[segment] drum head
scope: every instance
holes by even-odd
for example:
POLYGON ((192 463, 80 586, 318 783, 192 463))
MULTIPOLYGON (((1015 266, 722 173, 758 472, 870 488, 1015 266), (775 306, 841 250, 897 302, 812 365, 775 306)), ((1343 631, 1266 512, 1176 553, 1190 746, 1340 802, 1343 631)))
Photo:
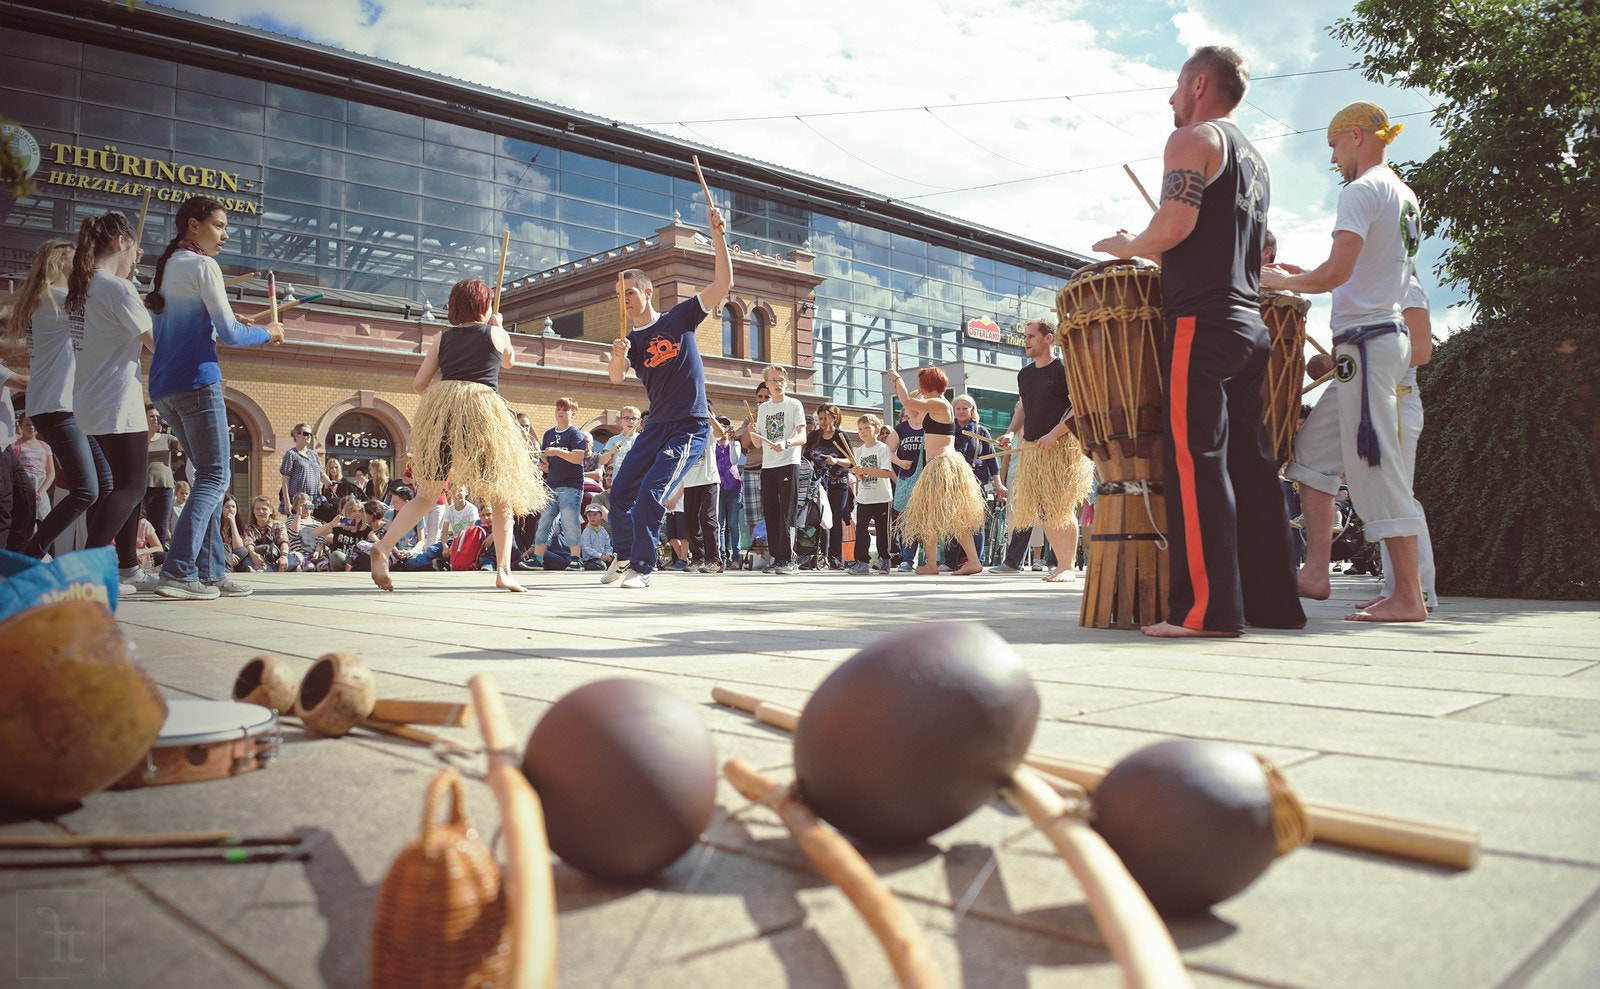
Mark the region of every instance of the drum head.
POLYGON ((274 719, 272 711, 262 706, 240 702, 191 699, 168 700, 169 712, 155 744, 157 748, 186 745, 200 745, 259 735, 270 730, 274 719))
POLYGON ((1159 270, 1159 266, 1143 258, 1121 259, 1114 258, 1109 260, 1097 262, 1077 269, 1070 278, 1069 282, 1084 278, 1092 277, 1113 268, 1124 267, 1154 272, 1159 270))

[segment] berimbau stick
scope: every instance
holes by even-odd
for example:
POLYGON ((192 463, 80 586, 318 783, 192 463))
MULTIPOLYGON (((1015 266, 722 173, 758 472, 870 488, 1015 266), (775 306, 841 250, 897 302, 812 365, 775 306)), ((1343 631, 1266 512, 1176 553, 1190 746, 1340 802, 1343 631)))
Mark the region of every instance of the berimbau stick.
POLYGON ((629 332, 626 308, 626 282, 624 273, 619 272, 617 279, 617 291, 619 302, 620 323, 619 330, 619 339, 625 339, 629 332))
MULTIPOLYGON (((269 308, 257 313, 250 317, 252 321, 271 315, 271 322, 278 322, 281 312, 294 308, 300 305, 316 301, 324 297, 322 292, 316 292, 281 306, 277 305, 274 297, 274 304, 269 308)), ((269 291, 273 290, 269 280, 269 291)))
POLYGON ((270 304, 267 311, 270 315, 269 323, 279 323, 279 308, 274 270, 267 273, 267 288, 270 304))
POLYGON ((224 280, 224 287, 234 287, 258 277, 259 272, 253 271, 234 276, 224 280))
POLYGON ((510 232, 507 228, 503 235, 492 308, 491 312, 499 312, 501 300, 503 282, 509 245, 510 232))
POLYGON ((150 189, 147 187, 143 195, 141 208, 135 232, 134 244, 137 248, 142 242, 143 232, 145 227, 151 193, 150 189))
POLYGON ((1158 211, 1158 205, 1150 196, 1140 180, 1128 164, 1124 164, 1123 168, 1153 212, 1158 211))
POLYGON ((996 442, 993 438, 985 436, 974 431, 968 430, 962 430, 962 435, 968 436, 994 445, 996 442))
POLYGON ((701 187, 707 203, 708 210, 714 206, 710 191, 700 166, 697 155, 692 155, 692 162, 697 178, 701 187))

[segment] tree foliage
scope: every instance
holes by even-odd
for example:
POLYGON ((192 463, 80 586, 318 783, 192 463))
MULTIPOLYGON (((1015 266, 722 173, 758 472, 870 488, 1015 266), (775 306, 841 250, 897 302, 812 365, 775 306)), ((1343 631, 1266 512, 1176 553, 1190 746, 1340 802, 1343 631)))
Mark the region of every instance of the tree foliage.
POLYGON ((1361 54, 1363 75, 1378 83, 1422 90, 1440 101, 1433 119, 1443 132, 1443 146, 1426 160, 1396 166, 1422 200, 1425 231, 1451 242, 1443 257, 1443 278, 1464 284, 1484 315, 1494 318, 1528 308, 1571 314, 1600 314, 1600 109, 1600 0, 1357 0, 1351 17, 1339 19, 1330 30, 1336 39, 1361 54))

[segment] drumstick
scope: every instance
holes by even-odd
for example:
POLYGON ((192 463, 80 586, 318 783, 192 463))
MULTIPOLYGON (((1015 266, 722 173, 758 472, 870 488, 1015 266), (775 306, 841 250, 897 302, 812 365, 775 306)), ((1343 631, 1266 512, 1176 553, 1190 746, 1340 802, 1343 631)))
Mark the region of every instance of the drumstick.
POLYGON ((1306 339, 1319 353, 1331 359, 1332 355, 1313 337, 1307 335, 1306 339))
POLYGON ((1065 802, 1036 773, 1026 767, 1019 767, 1000 793, 1044 834, 1067 864, 1082 886, 1097 927, 1106 939, 1107 947, 1123 972, 1125 985, 1132 987, 1191 986, 1186 968, 1168 930, 1118 856, 1085 818, 1070 814, 1065 802))
POLYGON ((795 842, 814 868, 846 894, 883 946, 901 985, 932 989, 946 985, 922 933, 899 899, 893 894, 856 849, 837 832, 821 823, 811 809, 793 796, 792 788, 785 789, 737 758, 725 763, 723 776, 747 799, 768 805, 787 826, 795 842))
POLYGON ((1159 208, 1157 204, 1150 196, 1140 180, 1128 164, 1125 163, 1123 167, 1127 175, 1132 181, 1153 212, 1157 212, 1159 208))
MULTIPOLYGON (((1480 839, 1475 829, 1407 819, 1314 800, 1301 800, 1313 829, 1313 840, 1463 870, 1472 868, 1478 860, 1480 839)), ((1100 764, 1030 753, 1024 762, 1039 771, 1068 781, 1092 793, 1110 769, 1100 764)), ((792 731, 792 721, 785 725, 781 716, 786 711, 797 721, 799 709, 770 702, 756 696, 717 686, 711 691, 714 702, 755 714, 762 723, 792 731)))
POLYGON ((311 852, 296 853, 292 850, 255 853, 244 849, 214 849, 206 854, 112 856, 100 855, 90 860, 0 860, 0 870, 13 871, 35 871, 85 867, 204 864, 263 864, 284 861, 297 861, 311 858, 311 852))
POLYGON ((625 275, 619 271, 617 278, 617 290, 619 301, 620 322, 619 339, 626 339, 629 331, 626 307, 625 275))
POLYGON ((143 232, 145 227, 151 193, 151 189, 147 187, 144 192, 139 216, 134 237, 134 245, 136 249, 142 242, 143 232))
POLYGON ((1319 387, 1334 377, 1335 371, 1330 371, 1303 387, 1302 392, 1302 396, 1319 387))
POLYGON ((523 772, 504 702, 492 675, 476 674, 469 682, 487 752, 489 767, 487 777, 499 805, 507 859, 503 880, 509 904, 512 984, 520 988, 547 989, 556 985, 557 949, 553 876, 541 804, 523 772))
MULTIPOLYGON (((775 450, 780 449, 778 443, 767 438, 758 431, 751 432, 760 442, 768 444, 775 450)), ((753 429, 756 425, 756 416, 747 399, 744 404, 747 411, 747 415, 753 429)))
POLYGON ((510 232, 508 228, 503 234, 502 245, 491 312, 499 312, 507 256, 509 245, 510 232))
POLYGON ((372 731, 429 746, 441 746, 463 755, 475 754, 476 750, 462 742, 433 733, 414 728, 407 725, 368 720, 361 722, 361 726, 372 731))
POLYGON ((223 283, 224 287, 233 287, 258 277, 258 272, 253 271, 238 275, 225 279, 223 283))
POLYGON ((697 155, 692 155, 692 163, 698 180, 706 200, 708 207, 708 212, 715 205, 702 171, 697 155))
POLYGON ((992 438, 983 435, 971 430, 961 430, 962 435, 967 436, 995 445, 996 441, 992 438))
POLYGON ((220 846, 227 847, 249 847, 293 845, 300 841, 299 836, 267 837, 239 837, 234 831, 204 831, 200 832, 170 832, 112 835, 69 835, 0 837, 0 849, 9 850, 54 849, 92 849, 173 848, 220 846))
POLYGON ((473 710, 470 704, 454 702, 379 699, 375 703, 373 710, 366 720, 400 724, 461 727, 473 724, 473 710))
POLYGON ((999 451, 977 457, 975 461, 981 461, 1005 457, 1017 454, 1033 452, 1037 447, 1022 447, 1009 450, 999 451))
POLYGON ((256 318, 270 312, 270 323, 279 323, 279 307, 274 270, 269 270, 267 274, 267 292, 270 303, 269 309, 264 314, 258 314, 256 318))
MULTIPOLYGON (((304 304, 316 301, 324 297, 324 292, 315 292, 291 302, 278 306, 274 296, 274 303, 270 308, 257 313, 250 317, 251 321, 270 315, 270 322, 278 322, 280 313, 304 304)), ((269 291, 272 291, 271 282, 269 274, 269 291)))

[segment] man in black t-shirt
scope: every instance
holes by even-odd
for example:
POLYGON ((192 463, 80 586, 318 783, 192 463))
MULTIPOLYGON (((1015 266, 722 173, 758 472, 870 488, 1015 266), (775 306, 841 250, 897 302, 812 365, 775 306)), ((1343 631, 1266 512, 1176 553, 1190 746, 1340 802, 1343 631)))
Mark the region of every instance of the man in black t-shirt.
POLYGON ((1170 554, 1168 620, 1145 627, 1145 634, 1158 637, 1237 636, 1245 625, 1299 629, 1306 621, 1297 597, 1288 521, 1263 423, 1260 386, 1268 358, 1268 336, 1259 314, 1259 285, 1271 185, 1266 164, 1229 116, 1243 98, 1249 75, 1242 58, 1233 49, 1211 46, 1198 49, 1184 65, 1171 99, 1175 129, 1164 150, 1164 177, 1159 209, 1146 229, 1136 236, 1123 229, 1092 248, 1121 258, 1160 257, 1163 312, 1167 328, 1167 416, 1164 450, 1164 487, 1170 554))

